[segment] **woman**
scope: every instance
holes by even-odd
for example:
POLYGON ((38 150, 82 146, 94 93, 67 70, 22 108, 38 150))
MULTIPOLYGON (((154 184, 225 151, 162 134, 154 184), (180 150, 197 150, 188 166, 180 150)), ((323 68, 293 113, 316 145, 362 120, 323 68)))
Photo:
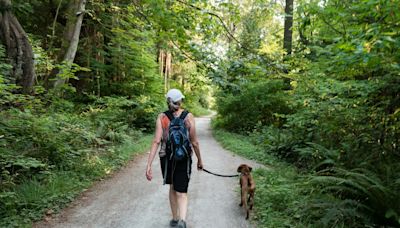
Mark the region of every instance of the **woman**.
POLYGON ((198 170, 202 170, 203 168, 199 145, 196 134, 195 123, 194 116, 189 112, 184 118, 184 124, 188 130, 191 146, 190 155, 184 161, 175 161, 166 154, 171 152, 167 148, 167 142, 170 119, 171 117, 180 118, 182 113, 186 114, 182 106, 184 95, 178 89, 170 89, 166 95, 168 107, 168 111, 160 114, 157 119, 156 124, 155 136, 151 148, 147 163, 146 173, 146 177, 150 182, 152 178, 152 171, 151 166, 160 144, 161 144, 159 152, 162 173, 164 178, 164 183, 170 184, 169 197, 170 205, 172 214, 172 218, 169 226, 186 228, 186 217, 188 200, 187 191, 190 178, 192 161, 191 157, 193 149, 197 157, 197 166, 198 170))

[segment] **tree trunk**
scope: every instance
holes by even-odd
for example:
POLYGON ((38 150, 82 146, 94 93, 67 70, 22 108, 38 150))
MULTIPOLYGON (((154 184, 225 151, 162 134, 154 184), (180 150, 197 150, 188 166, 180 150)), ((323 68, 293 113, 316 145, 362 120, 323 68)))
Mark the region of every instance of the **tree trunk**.
POLYGON ((158 60, 159 64, 159 70, 160 74, 164 79, 164 89, 166 93, 169 88, 168 80, 172 74, 172 54, 169 52, 161 49, 160 51, 159 49, 159 56, 158 60))
POLYGON ((159 70, 160 76, 164 78, 163 81, 164 79, 164 92, 166 93, 167 88, 165 82, 166 82, 165 78, 164 69, 165 66, 164 65, 165 54, 163 50, 161 50, 163 49, 159 50, 159 56, 158 60, 159 66, 159 70))
POLYGON ((293 1, 295 0, 285 0, 286 3, 285 8, 285 12, 284 31, 284 46, 283 46, 286 51, 286 52, 289 56, 292 52, 292 37, 293 17, 293 1))
POLYGON ((55 34, 56 32, 56 25, 60 9, 62 4, 62 0, 60 0, 60 1, 57 7, 54 18, 52 26, 52 35, 50 39, 50 43, 48 47, 48 50, 52 50, 54 41, 56 38, 55 34))
POLYGON ((163 50, 159 50, 159 55, 158 59, 159 67, 159 72, 161 76, 163 76, 164 68, 164 52, 163 50))
POLYGON ((169 88, 169 79, 172 74, 172 54, 169 52, 166 53, 165 64, 165 80, 166 92, 169 88))
POLYGON ((33 51, 26 33, 25 32, 15 16, 11 13, 11 0, 0 0, 0 40, 5 46, 8 58, 12 67, 11 74, 11 82, 16 84, 22 87, 22 93, 28 93, 32 92, 32 88, 35 80, 34 61, 33 51))
MULTIPOLYGON (((69 43, 68 48, 64 55, 63 60, 64 64, 71 65, 74 61, 78 46, 80 33, 82 25, 82 23, 85 11, 86 0, 75 0, 74 3, 76 11, 75 11, 73 15, 71 15, 70 20, 76 20, 75 23, 69 23, 69 25, 67 25, 67 30, 65 35, 67 43, 68 41, 69 43), (69 26, 73 25, 73 27, 69 26)), ((61 86, 66 83, 67 79, 57 76, 56 81, 54 85, 56 88, 61 86)))

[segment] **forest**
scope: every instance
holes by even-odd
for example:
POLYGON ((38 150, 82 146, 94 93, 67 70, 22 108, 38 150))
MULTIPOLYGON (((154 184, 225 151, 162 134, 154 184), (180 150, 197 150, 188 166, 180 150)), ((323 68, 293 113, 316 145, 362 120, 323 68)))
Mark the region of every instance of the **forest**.
POLYGON ((217 135, 245 140, 257 148, 251 158, 276 167, 275 172, 258 172, 256 176, 259 190, 255 221, 260 227, 400 227, 400 0, 113 0, 0 0, 0 227, 29 226, 46 215, 58 212, 95 181, 120 168, 132 157, 132 151, 143 151, 150 146, 156 115, 165 109, 165 93, 170 88, 180 88, 186 96, 185 107, 198 116, 217 111, 212 125, 217 135))

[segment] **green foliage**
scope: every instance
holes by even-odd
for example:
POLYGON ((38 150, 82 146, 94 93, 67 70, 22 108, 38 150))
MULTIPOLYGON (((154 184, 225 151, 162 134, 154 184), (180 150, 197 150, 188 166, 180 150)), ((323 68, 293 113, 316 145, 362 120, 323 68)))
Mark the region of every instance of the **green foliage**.
POLYGON ((269 163, 272 157, 265 153, 264 148, 255 145, 249 141, 243 140, 243 136, 238 134, 233 133, 223 130, 217 129, 215 125, 215 120, 213 123, 213 135, 221 144, 225 148, 233 152, 245 157, 255 160, 261 161, 265 164, 269 163))
POLYGON ((8 84, 9 79, 6 78, 6 75, 8 75, 8 72, 11 67, 10 65, 6 63, 5 52, 4 48, 1 44, 0 47, 0 95, 2 99, 1 98, 0 104, 2 105, 6 104, 8 100, 13 100, 8 97, 14 96, 11 94, 12 89, 16 89, 16 87, 17 86, 8 84))
POLYGON ((94 98, 95 102, 82 110, 80 106, 65 100, 53 98, 51 105, 44 109, 42 101, 36 101, 37 110, 31 110, 24 104, 24 110, 9 108, 0 112, 0 198, 2 199, 0 204, 1 226, 14 226, 29 225, 32 220, 40 219, 46 211, 50 209, 57 211, 69 202, 93 181, 108 174, 125 163, 130 159, 133 153, 144 151, 151 141, 151 136, 145 136, 138 129, 139 125, 143 129, 155 122, 147 123, 152 118, 150 113, 157 113, 154 106, 147 105, 148 100, 144 98, 136 102, 123 98, 104 97, 100 99, 94 98))
POLYGON ((217 109, 218 113, 222 118, 216 123, 222 127, 233 131, 240 132, 252 131, 259 125, 264 125, 269 124, 279 126, 283 124, 282 120, 285 114, 291 113, 291 111, 288 105, 289 101, 284 91, 285 86, 283 82, 279 80, 273 81, 254 84, 251 83, 244 86, 240 92, 223 96, 221 91, 218 101, 217 99, 217 109), (255 107, 254 104, 258 104, 255 107))
POLYGON ((157 67, 154 56, 156 52, 154 48, 154 33, 143 29, 145 24, 135 17, 133 17, 133 9, 128 8, 127 12, 120 12, 123 13, 127 13, 127 15, 121 16, 119 26, 114 26, 110 28, 113 36, 107 48, 109 51, 108 61, 114 63, 114 68, 110 68, 105 72, 114 78, 109 78, 104 86, 109 87, 105 95, 114 94, 129 96, 135 96, 160 93, 161 89, 161 80, 158 80, 157 67))
MULTIPOLYGON (((143 135, 142 131, 153 131, 157 114, 165 108, 163 80, 158 71, 157 54, 162 49, 168 49, 172 39, 184 49, 190 50, 189 42, 201 20, 212 21, 208 16, 196 17, 203 13, 184 4, 151 0, 138 3, 124 0, 116 2, 108 1, 87 1, 77 53, 73 63, 61 63, 67 40, 70 9, 74 2, 62 1, 23 1, 15 0, 13 4, 13 11, 29 36, 33 48, 35 60, 36 82, 34 94, 28 95, 15 94, 17 88, 8 74, 10 67, 4 54, 4 49, 0 46, 0 213, 0 226, 29 226, 32 220, 38 219, 49 209, 57 211, 69 202, 94 180, 103 177, 125 163, 131 156, 133 152, 143 151, 149 144, 150 136, 143 135), (52 89, 57 71, 58 77, 68 82, 61 88, 52 89)), ((174 75, 172 80, 187 93, 188 108, 197 115, 207 113, 210 91, 204 69, 198 69, 192 64, 187 64, 188 68, 180 72, 186 78, 185 85, 178 82, 180 76, 174 75)), ((184 62, 183 57, 175 53, 174 64, 178 65, 184 62)), ((213 31, 212 27, 204 26, 201 31, 213 31)), ((212 36, 211 32, 206 36, 212 36)))
POLYGON ((311 224, 305 222, 301 219, 304 214, 302 212, 300 208, 303 203, 307 201, 307 197, 304 193, 305 187, 303 183, 304 177, 299 176, 293 168, 285 167, 275 167, 270 170, 257 169, 253 174, 257 185, 257 190, 255 196, 255 214, 254 219, 263 227, 310 227, 311 224))
POLYGON ((8 64, 7 63, 7 59, 5 53, 5 49, 3 45, 0 45, 0 76, 4 77, 4 76, 8 75, 8 70, 12 67, 8 64))
POLYGON ((196 116, 200 116, 209 115, 210 113, 211 104, 210 106, 211 100, 210 102, 209 95, 210 91, 208 86, 204 86, 205 89, 197 88, 199 89, 193 88, 192 87, 192 91, 186 91, 185 93, 184 108, 188 110, 196 116))
POLYGON ((311 177, 311 183, 315 184, 321 193, 329 194, 326 196, 321 196, 321 198, 317 198, 304 208, 309 212, 308 221, 315 221, 316 217, 322 216, 322 219, 317 223, 321 223, 325 226, 346 226, 350 224, 353 227, 364 227, 361 224, 371 223, 376 224, 384 224, 390 226, 400 226, 398 213, 399 209, 399 187, 392 183, 385 181, 394 178, 398 178, 398 168, 387 168, 386 172, 381 180, 382 174, 378 175, 375 168, 367 167, 370 169, 360 168, 349 170, 338 168, 333 168, 320 171, 317 176, 311 177))
MULTIPOLYGON (((298 36, 298 42, 294 44, 296 50, 294 56, 278 59, 262 44, 258 53, 262 57, 256 58, 248 52, 239 52, 236 45, 231 45, 228 53, 229 59, 220 63, 212 74, 221 87, 221 97, 217 102, 219 114, 216 126, 239 132, 250 133, 252 142, 262 146, 265 151, 295 165, 310 181, 301 187, 305 195, 302 204, 290 204, 285 193, 279 197, 295 210, 301 221, 309 227, 334 227, 399 226, 398 180, 399 144, 399 96, 399 36, 397 23, 399 4, 395 1, 366 0, 341 2, 337 1, 300 1, 297 7, 294 31, 298 36), (276 78, 283 78, 286 86, 273 91, 266 86, 251 90, 254 82, 274 83, 276 78), (265 54, 279 62, 274 70, 285 69, 282 73, 266 68, 267 64, 260 61, 265 54), (279 121, 273 119, 261 121, 256 115, 261 110, 268 117, 277 116, 279 121), (253 123, 246 122, 246 118, 258 120, 253 123), (253 94, 261 94, 259 99, 253 94)), ((250 47, 260 47, 258 39, 260 31, 255 29, 257 21, 244 21, 241 41, 248 42, 250 47)), ((265 43, 274 43, 274 36, 267 36, 265 43)), ((270 226, 273 218, 263 221, 270 226)), ((272 53, 279 53, 281 48, 277 48, 272 53)), ((250 18, 254 15, 246 15, 250 18)))
MULTIPOLYGON (((317 227, 329 227, 334 226, 345 227, 349 225, 353 227, 363 227, 367 224, 382 224, 394 226, 398 225, 398 215, 399 211, 397 199, 398 185, 390 183, 398 179, 397 169, 393 162, 398 162, 398 157, 395 152, 398 141, 398 120, 392 112, 391 105, 385 102, 380 104, 382 96, 376 96, 386 90, 396 90, 394 85, 389 86, 380 80, 355 80, 339 81, 335 79, 327 79, 321 74, 316 77, 311 76, 307 79, 307 74, 303 74, 301 79, 292 78, 292 89, 289 93, 296 99, 289 100, 288 106, 296 112, 286 114, 281 125, 266 123, 252 126, 257 130, 252 133, 252 140, 258 144, 263 146, 268 153, 276 155, 294 164, 304 172, 316 170, 322 172, 329 172, 331 176, 318 179, 325 186, 324 191, 314 191, 322 187, 305 186, 313 190, 304 202, 307 206, 302 213, 306 215, 304 223, 317 227), (369 172, 365 173, 365 169, 360 169, 360 162, 376 166, 369 172), (339 167, 329 171, 323 170, 327 167, 339 167), (364 172, 359 174, 360 170, 364 172)), ((280 109, 274 105, 269 107, 270 113, 280 109)), ((228 114, 223 113, 222 120, 230 118, 228 114)), ((240 107, 237 101, 233 107, 240 107)), ((263 102, 257 102, 257 106, 263 104, 263 102)), ((231 101, 227 106, 235 103, 231 101)), ((227 123, 234 123, 230 119, 227 123)), ((296 203, 295 207, 302 207, 296 203)), ((286 196, 281 196, 283 201, 286 196)))
POLYGON ((158 100, 154 100, 150 97, 142 95, 134 99, 129 99, 122 97, 104 97, 96 100, 96 102, 92 105, 86 106, 83 114, 89 117, 99 127, 107 132, 109 130, 115 128, 110 126, 104 126, 105 123, 117 126, 124 125, 127 127, 134 127, 148 131, 153 131, 155 120, 158 114, 162 109, 161 104, 158 100))
POLYGON ((152 139, 151 135, 136 134, 119 145, 109 149, 109 152, 101 154, 93 152, 85 159, 81 159, 74 170, 61 170, 53 169, 44 176, 36 175, 31 179, 25 179, 19 184, 7 189, 3 188, 0 194, 1 203, 0 204, 0 214, 2 217, 0 224, 2 227, 9 226, 30 226, 32 221, 40 219, 46 212, 51 211, 57 213, 83 191, 89 187, 93 182, 109 174, 131 159, 133 154, 139 153, 145 151, 152 139))
MULTIPOLYGON (((30 36, 29 39, 31 43, 34 55, 35 61, 35 75, 36 73, 37 84, 42 85, 46 82, 46 79, 53 69, 57 66, 54 59, 52 59, 48 52, 41 46, 41 37, 39 36, 30 36)), ((70 73, 74 73, 79 70, 79 66, 74 64, 73 68, 78 69, 75 71, 70 73)), ((61 68, 66 64, 57 64, 61 68)), ((35 92, 38 93, 38 89, 36 87, 35 92)), ((66 78, 73 78, 73 74, 71 76, 66 78)), ((83 70, 87 70, 88 69, 82 68, 83 70)), ((70 71, 70 69, 67 70, 70 71)))
POLYGON ((265 148, 261 145, 253 143, 250 138, 223 130, 213 129, 213 134, 223 147, 241 156, 258 161, 265 165, 265 168, 256 169, 253 173, 256 184, 255 202, 254 211, 255 213, 254 218, 258 226, 263 227, 308 227, 308 224, 301 221, 302 215, 301 205, 307 201, 307 197, 304 193, 308 186, 304 184, 305 177, 301 176, 297 173, 295 168, 278 161, 275 157, 265 153, 265 148))
MULTIPOLYGON (((143 151, 150 144, 151 136, 145 136, 138 131, 130 128, 121 121, 116 122, 114 118, 108 118, 114 114, 107 110, 89 116, 86 112, 80 115, 68 113, 53 113, 49 116, 45 114, 35 114, 12 109, 1 113, 0 132, 1 139, 0 152, 1 177, 0 194, 2 200, 0 204, 0 213, 2 218, 0 225, 5 226, 14 224, 29 224, 31 220, 40 219, 46 210, 51 209, 57 211, 70 201, 93 181, 108 174, 125 163, 131 158, 132 154, 143 151)), ((121 109, 114 110, 115 114, 121 112, 121 109)))
POLYGON ((219 86, 216 103, 218 114, 215 126, 246 134, 251 142, 241 140, 243 136, 216 132, 216 136, 226 140, 231 149, 251 158, 267 163, 273 163, 272 155, 294 164, 298 169, 291 168, 287 170, 279 165, 273 170, 256 172, 258 191, 257 219, 266 227, 345 227, 398 226, 400 213, 398 197, 400 181, 398 166, 400 137, 400 72, 399 1, 380 0, 342 1, 299 0, 296 4, 294 20, 294 55, 284 57, 282 49, 283 33, 280 19, 284 15, 280 1, 218 1, 211 4, 207 1, 174 1, 146 0, 138 2, 126 1, 88 1, 73 69, 59 62, 65 49, 70 1, 30 1, 14 0, 13 11, 29 36, 34 50, 37 84, 34 95, 14 94, 18 89, 10 75, 4 48, 0 47, 0 216, 5 219, 0 226, 18 226, 40 216, 46 208, 57 208, 56 203, 65 204, 80 190, 65 185, 70 180, 86 187, 90 179, 104 175, 129 157, 132 140, 140 138, 139 130, 153 130, 156 115, 165 108, 163 77, 159 74, 158 51, 165 50, 173 55, 173 71, 165 86, 180 88, 186 96, 185 107, 198 115, 212 106, 210 80, 219 86), (61 70, 61 76, 70 82, 63 88, 62 96, 51 88, 54 76, 50 73, 57 65, 61 70), (296 176, 296 171, 305 176, 296 176), (251 143, 261 146, 254 148, 251 143))
POLYGON ((78 64, 66 62, 62 62, 61 64, 57 64, 56 63, 55 68, 57 68, 59 72, 57 75, 58 77, 67 81, 71 79, 78 79, 80 78, 76 77, 75 73, 81 71, 85 72, 89 72, 90 70, 90 69, 79 66, 78 64))
POLYGON ((210 114, 209 113, 208 109, 210 109, 213 101, 211 98, 213 90, 213 87, 211 87, 211 80, 206 77, 204 71, 194 63, 190 61, 183 61, 177 63, 173 65, 173 73, 168 83, 170 88, 179 88, 183 92, 185 96, 184 107, 197 116, 210 114))
POLYGON ((198 104, 194 106, 187 106, 185 105, 184 109, 185 108, 189 111, 195 116, 197 117, 206 116, 211 114, 211 111, 208 109, 203 108, 201 105, 198 104))
POLYGON ((396 33, 393 29, 394 24, 398 21, 399 16, 393 13, 399 9, 399 5, 395 2, 391 1, 370 0, 361 2, 346 2, 346 4, 336 4, 335 1, 330 1, 323 5, 319 4, 316 0, 306 4, 302 4, 298 11, 302 18, 301 22, 303 26, 301 27, 304 37, 310 45, 312 50, 319 58, 321 64, 338 77, 347 78, 359 77, 366 78, 373 76, 384 75, 394 71, 398 71, 398 63, 399 55, 396 54, 399 47, 396 33))
MULTIPOLYGON (((299 174, 296 168, 284 163, 280 162, 274 157, 265 152, 265 146, 253 143, 251 138, 221 130, 213 129, 214 135, 224 148, 247 158, 257 160, 273 168, 259 169, 255 170, 254 175, 257 185, 255 205, 255 214, 254 218, 260 226, 273 227, 363 227, 367 224, 383 224, 394 227, 398 226, 398 203, 399 182, 389 182, 387 180, 398 179, 398 167, 378 171, 373 167, 355 169, 350 171, 342 168, 326 168, 317 173, 299 174), (384 173, 384 179, 378 176, 377 173, 384 173)), ((332 165, 328 160, 325 164, 332 165)))

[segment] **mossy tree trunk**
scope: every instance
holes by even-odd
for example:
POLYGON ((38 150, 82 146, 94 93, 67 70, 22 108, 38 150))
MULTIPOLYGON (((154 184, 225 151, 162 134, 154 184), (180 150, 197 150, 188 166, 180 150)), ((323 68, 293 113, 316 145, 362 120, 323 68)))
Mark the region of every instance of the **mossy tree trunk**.
POLYGON ((12 12, 12 5, 11 0, 0 0, 0 39, 1 43, 5 46, 6 50, 7 56, 12 67, 10 74, 11 78, 11 83, 14 83, 22 87, 22 92, 31 94, 35 79, 34 60, 34 56, 32 48, 27 35, 17 19, 12 12))

